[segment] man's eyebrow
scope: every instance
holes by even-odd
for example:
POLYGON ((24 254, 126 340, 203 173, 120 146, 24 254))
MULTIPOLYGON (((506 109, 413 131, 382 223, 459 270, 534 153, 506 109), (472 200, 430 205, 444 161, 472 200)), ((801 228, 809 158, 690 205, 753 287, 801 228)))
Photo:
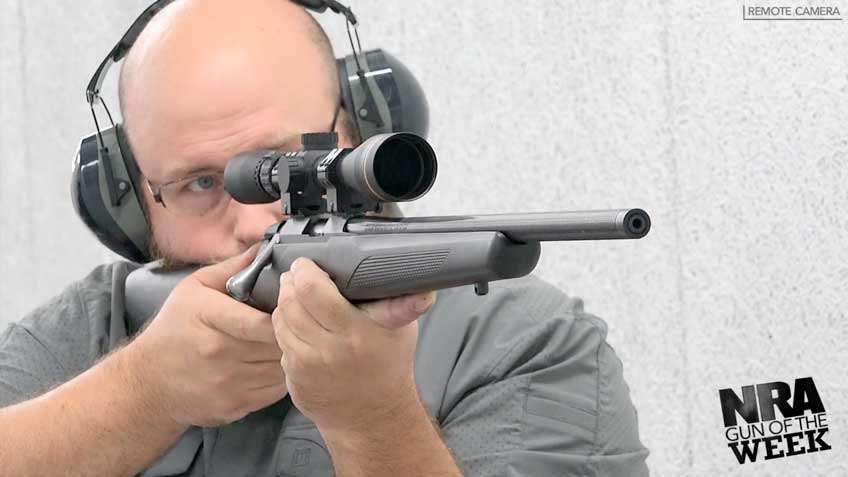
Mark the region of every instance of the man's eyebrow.
POLYGON ((202 166, 184 167, 179 167, 167 173, 162 181, 157 183, 160 185, 175 182, 191 176, 204 173, 219 173, 224 171, 222 169, 206 165, 200 165, 202 166))
MULTIPOLYGON (((161 184, 178 181, 189 176, 207 172, 215 173, 222 172, 223 169, 215 166, 207 165, 198 165, 194 166, 179 166, 174 169, 167 172, 164 176, 165 178, 158 184, 161 184)), ((261 144, 242 152, 248 152, 252 150, 265 149, 283 149, 292 146, 299 146, 301 142, 301 134, 289 134, 284 136, 279 140, 274 141, 270 144, 261 144)))

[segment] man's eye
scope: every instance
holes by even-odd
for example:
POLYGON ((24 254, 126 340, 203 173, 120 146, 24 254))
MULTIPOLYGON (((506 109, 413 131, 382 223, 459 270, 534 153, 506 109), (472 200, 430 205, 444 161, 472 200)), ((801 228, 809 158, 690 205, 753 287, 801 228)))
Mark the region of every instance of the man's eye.
POLYGON ((203 192, 216 188, 217 182, 215 176, 208 175, 198 177, 191 181, 187 186, 188 191, 193 192, 203 192))

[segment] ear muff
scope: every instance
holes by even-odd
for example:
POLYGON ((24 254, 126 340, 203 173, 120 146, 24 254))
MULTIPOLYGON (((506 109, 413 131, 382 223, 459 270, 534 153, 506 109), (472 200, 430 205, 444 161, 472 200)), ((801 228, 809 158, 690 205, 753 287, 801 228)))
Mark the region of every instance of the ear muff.
POLYGON ((423 90, 411 71, 392 55, 380 49, 365 51, 359 58, 364 74, 365 82, 358 74, 356 59, 353 54, 337 60, 337 65, 343 105, 352 118, 360 138, 363 141, 377 134, 395 132, 411 132, 423 137, 427 136, 429 125, 429 107, 423 90))
POLYGON ((103 245, 129 260, 142 263, 150 260, 148 246, 150 230, 141 205, 143 199, 139 182, 139 171, 122 128, 118 126, 101 131, 101 135, 105 148, 100 149, 97 135, 93 134, 82 139, 73 164, 71 183, 72 203, 78 215, 103 245))

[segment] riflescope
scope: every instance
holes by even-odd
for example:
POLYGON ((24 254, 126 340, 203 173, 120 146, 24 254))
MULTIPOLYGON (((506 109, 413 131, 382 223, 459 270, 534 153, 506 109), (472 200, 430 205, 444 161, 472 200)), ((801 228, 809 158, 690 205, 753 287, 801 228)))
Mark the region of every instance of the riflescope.
POLYGON ((225 187, 235 200, 248 204, 268 203, 283 199, 284 212, 289 215, 314 215, 326 212, 338 214, 359 214, 380 209, 380 203, 411 201, 423 196, 432 186, 436 179, 437 165, 435 153, 426 140, 412 133, 381 134, 370 138, 356 148, 337 148, 337 136, 333 133, 316 133, 302 135, 303 150, 297 151, 258 150, 237 155, 228 164, 225 171, 225 187))

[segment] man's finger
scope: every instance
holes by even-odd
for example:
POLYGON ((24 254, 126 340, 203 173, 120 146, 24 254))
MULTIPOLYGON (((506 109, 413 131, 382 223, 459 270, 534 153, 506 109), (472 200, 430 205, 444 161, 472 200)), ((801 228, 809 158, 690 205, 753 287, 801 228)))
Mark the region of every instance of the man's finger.
POLYGON ((252 261, 255 256, 260 244, 255 244, 243 253, 218 263, 201 268, 188 277, 190 279, 195 279, 204 286, 226 294, 226 283, 229 278, 238 273, 248 266, 252 261))
POLYGON ((227 297, 216 297, 219 298, 206 304, 203 308, 200 316, 201 320, 209 326, 238 340, 265 343, 275 343, 273 325, 270 315, 227 297))
POLYGON ((298 299, 304 307, 322 327, 333 333, 341 333, 350 326, 349 317, 359 311, 345 297, 341 295, 338 289, 326 273, 311 260, 304 258, 298 258, 292 265, 290 272, 293 285, 298 299))
POLYGON ((311 349, 310 345, 303 341, 294 334, 285 320, 278 320, 275 327, 275 334, 278 345, 282 351, 281 364, 285 365, 287 357, 287 352, 289 355, 300 354, 305 354, 311 349))
POLYGON ((407 325, 417 319, 431 308, 436 298, 436 291, 415 294, 368 302, 360 305, 360 309, 364 311, 377 323, 387 329, 396 329, 407 325))
POLYGON ((265 386, 279 384, 285 382, 285 375, 280 363, 279 359, 273 362, 268 362, 246 366, 239 371, 239 381, 247 388, 253 389, 265 386))
POLYGON ((272 317, 276 327, 280 326, 279 321, 285 321, 292 333, 302 341, 311 345, 315 345, 319 343, 322 335, 328 332, 309 312, 300 302, 296 295, 290 272, 286 272, 281 275, 280 286, 280 294, 278 298, 278 305, 272 317))
POLYGON ((273 343, 264 343, 248 342, 244 343, 243 351, 239 352, 239 357, 242 362, 249 364, 254 364, 268 362, 274 362, 279 364, 282 352, 275 338, 273 343))
POLYGON ((251 413, 264 408, 284 398, 288 394, 285 382, 280 383, 255 389, 250 391, 251 405, 249 409, 251 413))

